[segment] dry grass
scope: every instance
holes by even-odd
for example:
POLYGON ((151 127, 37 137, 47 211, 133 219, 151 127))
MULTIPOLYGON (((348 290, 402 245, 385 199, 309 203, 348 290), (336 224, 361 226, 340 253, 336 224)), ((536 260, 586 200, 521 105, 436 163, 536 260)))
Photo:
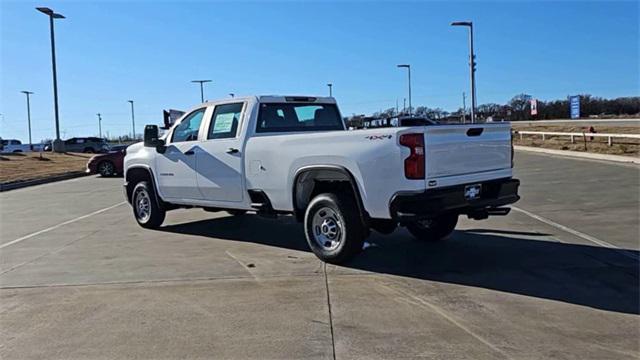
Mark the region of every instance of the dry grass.
POLYGON ((0 182, 4 183, 8 182, 40 179, 56 175, 60 175, 72 172, 85 171, 87 161, 91 158, 92 154, 69 153, 64 154, 60 154, 48 152, 42 154, 42 158, 40 158, 40 153, 15 154, 0 155, 0 182))
MULTIPOLYGON (((571 143, 570 138, 566 137, 547 136, 544 142, 540 135, 524 135, 522 141, 517 134, 514 138, 514 144, 518 145, 547 148, 551 149, 576 151, 629 156, 639 156, 640 152, 640 140, 623 138, 613 139, 613 145, 608 147, 607 138, 599 137, 594 137, 592 141, 588 134, 589 126, 555 125, 542 125, 530 126, 523 124, 512 124, 515 131, 538 131, 586 133, 586 145, 584 137, 574 137, 575 143, 571 143)), ((640 127, 636 126, 598 126, 594 126, 597 133, 636 134, 640 134, 640 127)))

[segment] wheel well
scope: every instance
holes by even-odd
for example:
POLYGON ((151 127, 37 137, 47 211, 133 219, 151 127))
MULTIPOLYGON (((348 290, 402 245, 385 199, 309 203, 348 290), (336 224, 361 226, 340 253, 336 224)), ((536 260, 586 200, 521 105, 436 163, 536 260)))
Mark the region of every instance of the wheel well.
POLYGON ((126 175, 126 191, 127 199, 130 203, 133 190, 136 184, 142 181, 150 181, 153 185, 153 179, 149 170, 142 168, 133 168, 127 170, 126 175))
POLYGON ((322 193, 332 193, 353 196, 360 211, 360 216, 366 226, 369 216, 364 208, 358 188, 354 178, 347 169, 336 167, 320 167, 304 170, 299 172, 294 179, 293 194, 293 207, 295 216, 298 221, 303 221, 306 208, 312 199, 316 196, 322 193))

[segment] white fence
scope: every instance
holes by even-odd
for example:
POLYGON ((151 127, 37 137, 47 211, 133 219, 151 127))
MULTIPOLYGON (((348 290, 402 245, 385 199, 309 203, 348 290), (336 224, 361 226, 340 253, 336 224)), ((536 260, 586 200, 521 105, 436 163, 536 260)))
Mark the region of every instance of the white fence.
POLYGON ((608 145, 611 146, 614 138, 623 138, 640 139, 640 134, 622 134, 600 133, 594 133, 584 132, 580 133, 576 132, 557 132, 535 131, 516 131, 514 132, 520 135, 520 140, 522 140, 524 135, 540 135, 543 141, 546 140, 546 136, 558 136, 569 137, 572 143, 575 143, 575 137, 583 137, 586 141, 586 137, 604 137, 608 138, 608 145))

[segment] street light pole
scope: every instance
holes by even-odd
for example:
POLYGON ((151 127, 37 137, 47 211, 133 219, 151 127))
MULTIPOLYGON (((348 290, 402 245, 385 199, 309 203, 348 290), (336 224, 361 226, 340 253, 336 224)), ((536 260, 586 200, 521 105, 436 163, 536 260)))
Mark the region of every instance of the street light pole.
POLYGON ((201 98, 201 102, 204 103, 204 99, 203 84, 206 83, 213 81, 211 80, 193 80, 190 82, 195 83, 199 83, 200 85, 201 98))
POLYGON ((333 84, 332 83, 328 83, 327 85, 329 89, 329 96, 332 97, 332 88, 333 84))
MULTIPOLYGON (((58 101, 57 84, 57 74, 56 65, 55 46, 54 19, 62 19, 66 18, 62 15, 54 12, 52 9, 44 7, 37 7, 36 9, 41 12, 49 16, 50 28, 51 51, 52 55, 52 66, 53 80, 54 102, 55 128, 56 126, 56 139, 59 144, 60 142, 59 117, 58 101)), ((56 150, 59 151, 60 149, 56 150)))
POLYGON ((134 105, 134 101, 132 100, 128 100, 128 101, 131 105, 131 109, 132 127, 132 139, 134 140, 136 139, 135 124, 134 105))
POLYGON ((98 116, 99 130, 99 138, 103 139, 102 138, 101 125, 101 114, 99 113, 95 114, 98 116))
POLYGON ((408 84, 409 102, 409 116, 411 116, 412 112, 412 106, 411 83, 411 68, 409 64, 401 64, 396 66, 399 68, 407 68, 408 72, 408 84))
POLYGON ((33 92, 27 91, 20 91, 26 95, 27 107, 28 128, 29 138, 29 144, 30 150, 33 150, 32 139, 31 128, 30 109, 30 95, 34 93, 33 92))
POLYGON ((466 93, 464 92, 462 93, 463 101, 463 106, 462 121, 463 125, 466 121, 466 93))
POLYGON ((469 28, 469 55, 470 77, 471 99, 471 107, 470 111, 471 115, 471 123, 475 123, 475 110, 477 106, 476 99, 475 73, 476 69, 476 64, 475 59, 474 48, 473 23, 469 21, 467 22, 455 22, 451 23, 451 26, 464 26, 469 28))

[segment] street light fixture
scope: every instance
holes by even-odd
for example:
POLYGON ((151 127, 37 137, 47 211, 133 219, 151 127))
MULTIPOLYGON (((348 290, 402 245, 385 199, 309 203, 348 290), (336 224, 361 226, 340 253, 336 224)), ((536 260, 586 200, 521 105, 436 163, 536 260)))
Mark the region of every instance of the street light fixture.
POLYGON ((327 85, 329 89, 329 96, 332 97, 332 88, 333 84, 332 83, 328 83, 327 85))
POLYGON ((469 53, 470 77, 471 99, 470 116, 471 114, 471 123, 475 123, 476 96, 475 77, 476 65, 474 51, 473 40, 473 23, 469 21, 459 21, 457 22, 452 22, 450 26, 463 26, 469 28, 469 53))
POLYGON ((201 102, 204 103, 204 97, 203 88, 203 84, 206 83, 213 81, 211 80, 193 80, 190 82, 195 83, 199 83, 200 85, 201 98, 201 102))
POLYGON ((235 97, 235 93, 229 93, 230 97, 233 98, 235 97))
POLYGON ((33 150, 32 139, 31 128, 30 109, 30 95, 35 93, 28 91, 21 91, 22 94, 23 92, 26 96, 27 104, 27 110, 28 126, 29 140, 29 144, 30 150, 33 150))
POLYGON ((132 100, 128 100, 127 103, 128 101, 131 105, 131 109, 132 127, 132 139, 135 140, 136 138, 135 125, 134 106, 134 101, 132 100))
POLYGON ((64 19, 65 17, 59 13, 55 13, 52 9, 45 7, 37 7, 36 9, 49 17, 52 60, 53 85, 54 95, 54 112, 55 118, 56 136, 56 140, 54 143, 54 150, 59 152, 62 151, 61 146, 59 123, 58 97, 57 88, 57 76, 56 65, 55 46, 54 23, 53 19, 64 19))
POLYGON ((399 68, 407 68, 408 72, 408 84, 409 102, 409 116, 411 116, 412 112, 412 106, 411 83, 411 66, 408 64, 400 64, 396 66, 399 68))

